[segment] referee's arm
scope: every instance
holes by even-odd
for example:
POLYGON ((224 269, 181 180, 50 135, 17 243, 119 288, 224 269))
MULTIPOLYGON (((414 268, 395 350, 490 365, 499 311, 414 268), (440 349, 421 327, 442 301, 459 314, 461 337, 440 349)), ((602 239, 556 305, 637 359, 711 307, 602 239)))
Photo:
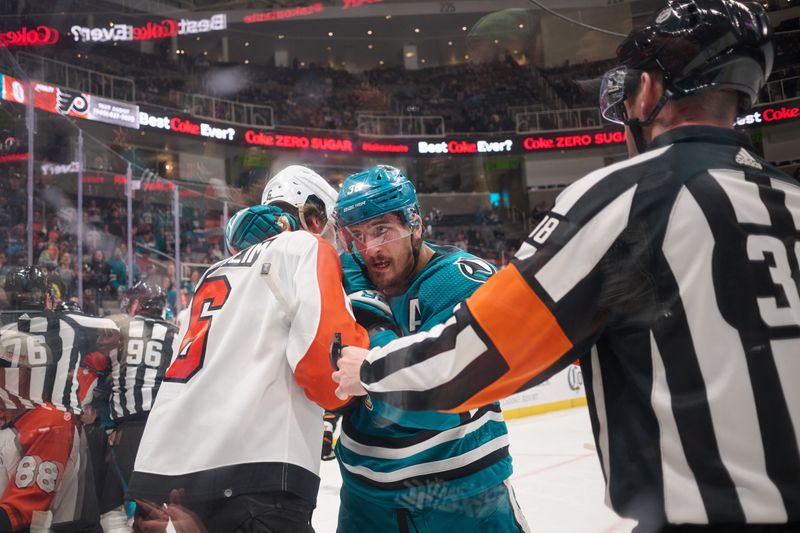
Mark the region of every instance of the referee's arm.
POLYGON ((573 361, 585 351, 577 349, 546 305, 527 284, 515 266, 510 266, 491 279, 468 300, 458 307, 453 317, 441 327, 413 337, 416 342, 409 344, 402 339, 371 351, 361 368, 361 381, 370 396, 408 410, 438 410, 461 412, 481 407, 539 383, 573 361))
POLYGON ((512 264, 494 276, 464 303, 456 307, 454 315, 445 323, 428 332, 403 338, 371 351, 360 369, 362 386, 370 396, 407 410, 436 410, 460 412, 483 406, 540 383, 590 351, 605 326, 610 309, 619 304, 620 297, 636 299, 635 273, 642 271, 640 262, 647 254, 647 241, 625 248, 627 256, 619 260, 619 244, 631 231, 629 218, 637 186, 635 181, 616 178, 601 189, 576 183, 576 187, 562 195, 553 209, 523 245, 512 264))

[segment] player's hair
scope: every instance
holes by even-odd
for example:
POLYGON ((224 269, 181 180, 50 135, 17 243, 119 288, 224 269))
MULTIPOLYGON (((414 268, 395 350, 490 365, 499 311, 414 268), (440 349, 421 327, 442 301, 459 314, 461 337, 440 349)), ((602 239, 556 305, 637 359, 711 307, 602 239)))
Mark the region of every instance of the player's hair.
POLYGON ((316 218, 320 225, 323 226, 328 222, 328 217, 325 204, 320 200, 313 196, 306 202, 302 208, 302 215, 307 220, 312 217, 316 218))
POLYGON ((710 89, 672 102, 674 107, 684 120, 711 118, 720 121, 726 121, 732 123, 735 119, 738 109, 742 107, 741 99, 747 97, 732 90, 718 90, 710 89))
MULTIPOLYGON (((733 123, 739 109, 746 106, 747 102, 742 102, 748 98, 745 94, 729 89, 717 89, 713 88, 708 88, 678 99, 671 99, 666 105, 673 109, 682 121, 691 120, 702 121, 710 119, 717 121, 725 121, 733 123)), ((647 70, 651 75, 663 82, 663 72, 656 70, 647 70)))

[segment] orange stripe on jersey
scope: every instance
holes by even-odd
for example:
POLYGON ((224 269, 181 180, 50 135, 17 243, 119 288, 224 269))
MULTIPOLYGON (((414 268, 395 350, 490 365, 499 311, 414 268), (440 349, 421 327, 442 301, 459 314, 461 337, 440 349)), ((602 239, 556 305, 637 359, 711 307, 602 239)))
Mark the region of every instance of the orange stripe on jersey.
MULTIPOLYGON (((297 382, 305 391, 307 397, 328 410, 337 409, 346 403, 335 396, 337 385, 332 379, 331 375, 334 370, 331 365, 329 353, 335 332, 341 332, 343 345, 369 348, 369 339, 365 330, 357 324, 347 309, 342 282, 342 267, 334 247, 317 236, 318 241, 316 274, 320 293, 320 315, 316 334, 307 352, 296 365, 294 374, 297 382)), ((305 317, 296 317, 295 320, 303 320, 305 317)))
POLYGON ((483 406, 506 397, 515 392, 526 383, 546 369, 572 348, 572 344, 549 309, 528 284, 513 264, 492 277, 465 302, 471 314, 509 366, 509 370, 499 379, 456 408, 452 412, 461 412, 483 406))

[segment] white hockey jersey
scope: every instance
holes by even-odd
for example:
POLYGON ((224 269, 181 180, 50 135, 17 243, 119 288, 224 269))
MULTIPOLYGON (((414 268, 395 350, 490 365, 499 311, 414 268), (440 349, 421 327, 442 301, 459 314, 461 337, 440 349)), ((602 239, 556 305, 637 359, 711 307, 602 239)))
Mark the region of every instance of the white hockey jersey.
POLYGON ((368 346, 367 333, 355 323, 342 287, 342 270, 334 247, 308 232, 283 233, 210 267, 198 285, 190 304, 190 318, 181 326, 173 362, 167 371, 141 441, 129 490, 129 497, 164 503, 172 489, 184 489, 186 502, 219 499, 239 494, 268 491, 289 491, 315 504, 319 481, 318 475, 322 437, 322 408, 336 409, 345 403, 336 398, 329 352, 334 333, 341 332, 344 345, 368 346))

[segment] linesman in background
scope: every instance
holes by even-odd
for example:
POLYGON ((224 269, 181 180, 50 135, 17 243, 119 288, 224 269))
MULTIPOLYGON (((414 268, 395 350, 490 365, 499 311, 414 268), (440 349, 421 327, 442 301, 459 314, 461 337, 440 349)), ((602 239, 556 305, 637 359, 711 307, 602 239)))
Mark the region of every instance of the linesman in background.
POLYGON ((110 413, 114 428, 110 435, 106 457, 105 479, 99 498, 102 528, 107 533, 123 533, 131 531, 131 524, 133 517, 133 502, 125 502, 125 494, 132 473, 137 452, 149 414, 157 395, 166 371, 172 360, 174 339, 178 331, 177 327, 163 319, 167 296, 161 287, 147 281, 141 281, 128 290, 120 305, 123 314, 113 317, 120 330, 120 345, 106 356, 99 353, 85 362, 85 366, 92 368, 98 375, 107 375, 111 378, 110 413))
POLYGON ((581 356, 594 433, 611 507, 619 514, 640 521, 636 531, 798 531, 800 527, 800 390, 796 383, 800 370, 800 195, 798 185, 754 152, 747 137, 731 129, 736 116, 753 104, 771 71, 773 56, 770 24, 760 4, 733 0, 675 0, 656 13, 645 27, 634 30, 617 50, 620 66, 605 74, 600 100, 604 117, 626 125, 631 159, 591 173, 568 188, 520 249, 511 266, 496 275, 458 308, 443 327, 369 351, 347 348, 334 378, 341 382, 340 393, 365 394, 404 409, 466 411, 534 386, 581 356))

